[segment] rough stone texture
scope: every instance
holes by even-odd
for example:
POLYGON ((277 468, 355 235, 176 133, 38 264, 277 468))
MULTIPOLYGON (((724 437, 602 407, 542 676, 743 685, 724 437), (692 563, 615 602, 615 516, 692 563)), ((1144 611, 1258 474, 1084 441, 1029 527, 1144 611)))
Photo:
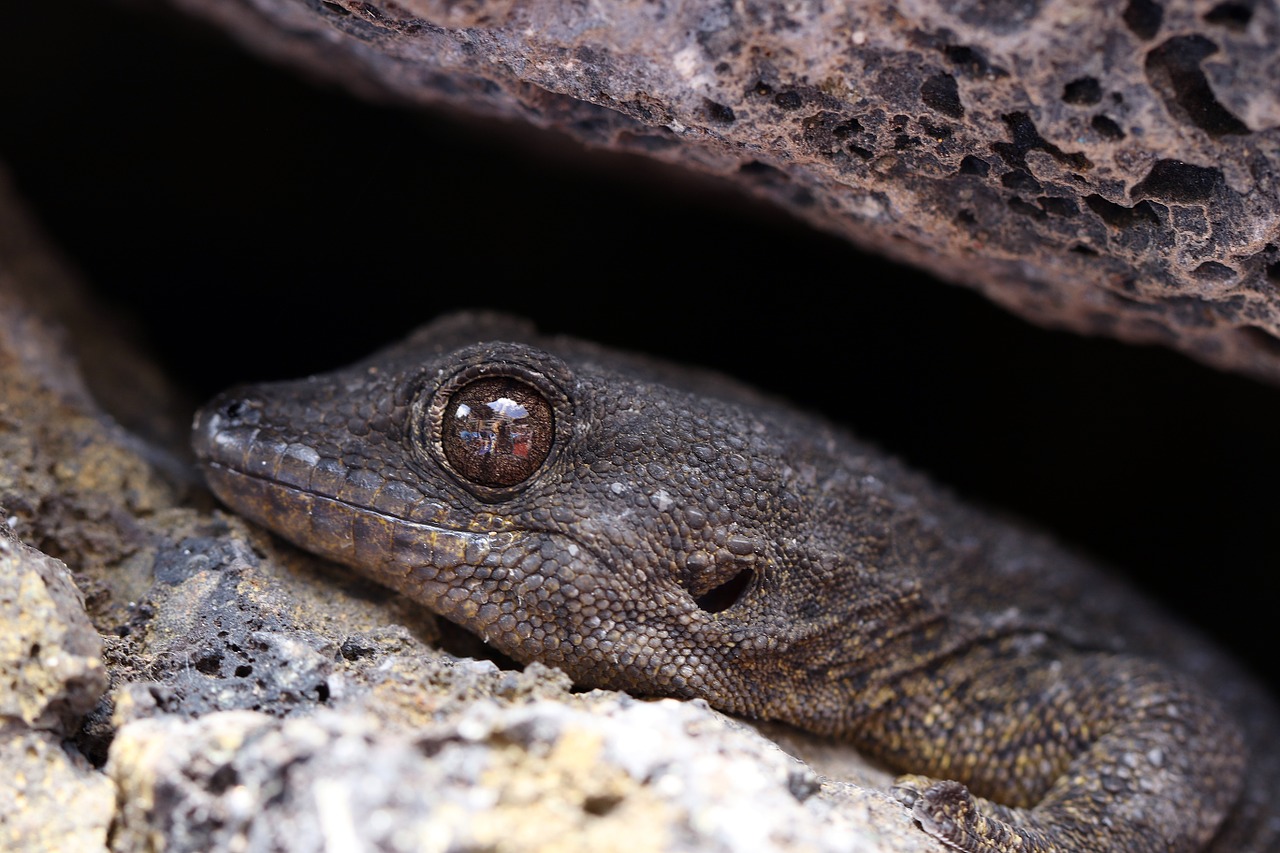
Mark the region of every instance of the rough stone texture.
MULTIPOLYGON (((900 850, 933 850, 887 797, 854 802, 833 785, 825 791, 812 772, 745 728, 729 723, 701 706, 671 701, 642 702, 595 692, 581 698, 559 697, 518 705, 475 698, 411 727, 370 716, 322 711, 306 718, 281 721, 245 710, 214 713, 192 722, 168 716, 131 723, 120 730, 107 770, 126 795, 115 841, 123 849, 141 848, 158 832, 171 850, 249 849, 514 850, 876 850, 876 833, 855 827, 877 819, 896 833, 907 830, 900 850)), ((460 679, 498 684, 512 676, 459 663, 460 679)), ((440 669, 436 683, 449 682, 450 668, 440 669)))
POLYGON ((940 850, 885 793, 890 777, 864 764, 847 746, 776 729, 790 750, 852 782, 824 779, 749 729, 697 703, 641 702, 616 693, 573 694, 564 674, 535 665, 519 672, 443 651, 484 653, 480 644, 387 591, 374 589, 214 508, 167 437, 183 434, 189 419, 165 420, 174 399, 157 375, 83 296, 28 223, 0 179, 0 497, 7 529, 46 553, 0 538, 3 592, 0 614, 0 666, 11 683, 0 733, 0 847, 6 850, 352 850, 357 842, 393 849, 523 851, 561 849, 750 850, 940 850), (50 554, 66 563, 100 637, 108 689, 79 595, 50 554), (93 372, 79 368, 88 353, 101 354, 93 372))
POLYGON ((0 766, 6 769, 0 776, 0 850, 103 850, 115 803, 114 787, 73 749, 64 749, 62 740, 75 731, 82 716, 94 706, 108 684, 100 638, 89 622, 80 594, 63 564, 14 540, 7 525, 0 525, 0 766))
POLYGON ((111 781, 73 750, 66 749, 58 737, 46 731, 36 731, 11 722, 0 724, 0 765, 5 771, 0 777, 0 849, 22 853, 26 851, 71 851, 93 853, 106 850, 108 831, 116 806, 115 790, 111 781))
POLYGON ((1280 199, 1276 179, 1280 158, 1280 7, 1274 2, 1001 2, 821 3, 623 2, 602 4, 411 0, 173 0, 174 4, 217 22, 254 47, 368 94, 383 93, 561 128, 591 143, 636 151, 728 178, 849 239, 968 285, 1036 322, 1176 347, 1214 365, 1280 381, 1280 199))
POLYGON ((101 641, 85 613, 82 597, 71 579, 65 565, 10 538, 7 527, 0 528, 0 622, 6 628, 0 636, 0 717, 16 718, 30 727, 66 734, 75 730, 80 717, 92 708, 107 686, 101 641))

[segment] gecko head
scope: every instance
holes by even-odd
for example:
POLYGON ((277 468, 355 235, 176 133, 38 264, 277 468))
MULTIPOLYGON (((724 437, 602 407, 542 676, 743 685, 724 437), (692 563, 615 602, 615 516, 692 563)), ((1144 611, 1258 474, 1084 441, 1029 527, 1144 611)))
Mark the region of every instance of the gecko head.
MULTIPOLYGON (((791 715, 830 677, 829 666, 855 659, 843 613, 824 605, 827 596, 848 595, 853 572, 836 572, 821 518, 850 485, 831 455, 843 439, 818 420, 798 415, 720 376, 674 367, 567 339, 537 337, 527 324, 488 315, 458 315, 424 328, 409 339, 342 371, 307 379, 232 389, 196 415, 194 446, 213 490, 230 507, 310 550, 353 567, 469 629, 515 659, 558 665, 580 683, 663 695, 702 696, 722 708, 762 716, 791 715)), ((858 543, 844 542, 844 560, 858 543)))

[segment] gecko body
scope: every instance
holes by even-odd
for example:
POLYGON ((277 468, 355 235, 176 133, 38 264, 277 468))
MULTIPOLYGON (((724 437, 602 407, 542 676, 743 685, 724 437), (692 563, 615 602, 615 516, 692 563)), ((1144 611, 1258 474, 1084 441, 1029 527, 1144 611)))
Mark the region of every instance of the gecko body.
POLYGON ((463 314, 443 319, 365 361, 326 376, 234 389, 211 402, 196 418, 194 446, 214 492, 230 507, 295 542, 401 592, 517 659, 559 666, 580 684, 677 697, 699 697, 724 710, 846 739, 903 774, 895 790, 922 828, 963 851, 1260 851, 1280 848, 1275 706, 1237 666, 1104 572, 1042 538, 965 506, 918 474, 823 421, 719 377, 563 338, 547 338, 509 317, 463 314))

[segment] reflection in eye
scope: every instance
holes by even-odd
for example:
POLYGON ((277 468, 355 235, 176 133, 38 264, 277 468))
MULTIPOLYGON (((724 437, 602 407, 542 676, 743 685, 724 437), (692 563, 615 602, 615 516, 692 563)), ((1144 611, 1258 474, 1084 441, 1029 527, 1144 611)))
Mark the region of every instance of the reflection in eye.
POLYGON ((513 377, 476 380, 456 391, 445 409, 452 407, 452 414, 442 426, 442 444, 445 456, 458 474, 479 485, 494 487, 515 485, 529 478, 544 461, 549 452, 554 433, 554 416, 550 405, 538 390, 513 377))
POLYGON ((471 407, 465 403, 459 403, 454 418, 464 421, 458 435, 472 452, 481 456, 499 452, 505 452, 522 458, 528 456, 531 437, 531 425, 517 422, 528 417, 528 410, 510 398, 501 397, 485 404, 491 412, 473 415, 471 407), (498 446, 500 436, 505 440, 502 448, 498 446))

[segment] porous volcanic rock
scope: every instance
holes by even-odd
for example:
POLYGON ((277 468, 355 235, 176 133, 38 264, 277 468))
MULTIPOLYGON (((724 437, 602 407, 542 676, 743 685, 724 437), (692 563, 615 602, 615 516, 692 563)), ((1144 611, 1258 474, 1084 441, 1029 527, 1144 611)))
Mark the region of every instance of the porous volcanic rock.
MULTIPOLYGON (((726 178, 858 244, 975 288, 1034 322, 1135 341, 1167 344, 1217 366, 1280 381, 1280 50, 1280 8, 1274 3, 1007 0, 1000 2, 818 3, 629 0, 592 5, 529 0, 172 0, 173 4, 215 21, 255 48, 371 95, 378 94, 512 118, 568 132, 591 144, 640 152, 726 178)), ((823 283, 857 285, 853 276, 823 283)))

